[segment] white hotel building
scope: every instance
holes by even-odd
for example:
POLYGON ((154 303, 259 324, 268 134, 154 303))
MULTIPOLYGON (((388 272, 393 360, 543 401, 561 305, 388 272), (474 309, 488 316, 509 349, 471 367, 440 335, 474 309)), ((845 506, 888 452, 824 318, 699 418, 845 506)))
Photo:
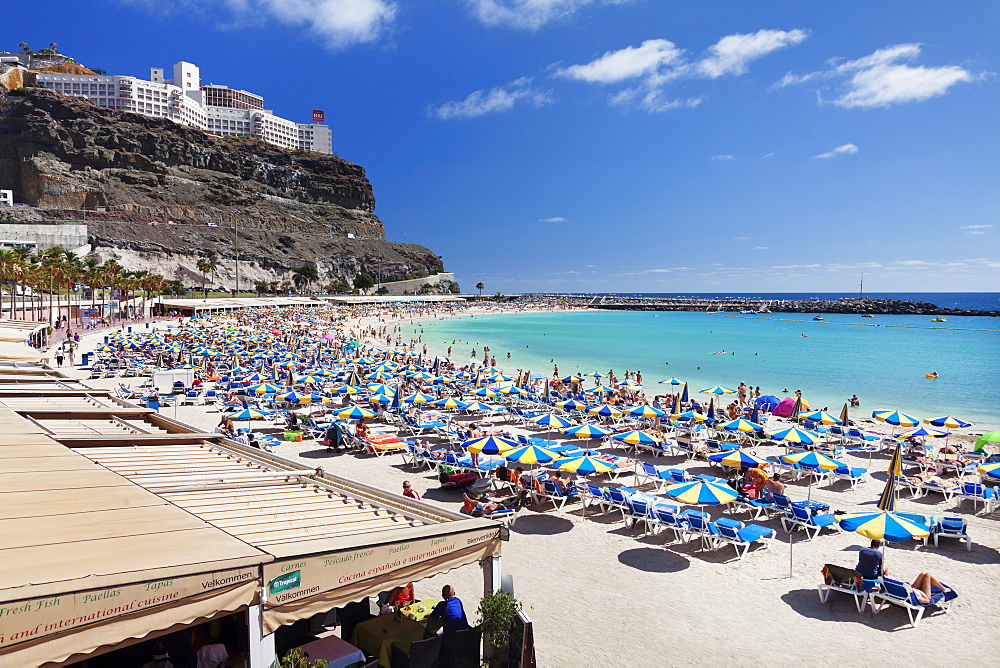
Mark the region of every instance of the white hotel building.
POLYGON ((173 65, 172 78, 165 78, 164 68, 151 68, 149 82, 129 76, 87 75, 40 72, 35 73, 37 85, 73 97, 83 97, 102 107, 170 120, 185 125, 198 128, 217 136, 252 136, 282 148, 307 150, 332 154, 332 135, 328 126, 319 124, 298 124, 275 115, 264 107, 264 98, 249 92, 212 84, 201 85, 199 67, 183 61, 173 65))

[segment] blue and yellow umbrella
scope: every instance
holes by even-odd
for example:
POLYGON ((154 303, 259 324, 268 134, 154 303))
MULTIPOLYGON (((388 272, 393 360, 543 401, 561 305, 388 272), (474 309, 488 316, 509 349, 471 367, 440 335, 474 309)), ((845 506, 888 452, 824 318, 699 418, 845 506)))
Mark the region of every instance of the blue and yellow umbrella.
POLYGON ((472 393, 477 396, 490 398, 498 396, 497 392, 492 389, 484 387, 477 390, 472 393))
POLYGON ((554 462, 554 465, 560 469, 566 471, 582 476, 586 476, 604 473, 617 470, 618 466, 610 462, 593 457, 588 454, 584 455, 561 459, 554 462))
POLYGON ((567 400, 561 401, 555 404, 556 407, 565 409, 570 410, 584 410, 587 408, 587 404, 574 399, 567 400))
POLYGON ((443 408, 465 409, 469 404, 461 401, 453 397, 446 397, 433 402, 433 405, 443 408))
POLYGON ((897 411, 882 410, 884 411, 874 411, 871 416, 879 421, 896 426, 909 427, 913 427, 920 424, 920 420, 910 415, 897 411))
POLYGON ((372 411, 359 406, 350 406, 352 407, 345 408, 335 413, 336 416, 341 419, 350 419, 354 420, 366 418, 373 418, 377 415, 372 411))
POLYGON ((263 418, 270 414, 270 413, 257 410, 258 409, 246 408, 244 410, 226 415, 226 417, 232 420, 247 420, 263 418))
POLYGON ((408 403, 430 403, 436 400, 436 396, 425 393, 417 392, 403 398, 402 401, 408 403))
POLYGON ((819 436, 813 432, 799 428, 801 427, 792 426, 785 428, 765 432, 771 439, 782 441, 789 443, 798 443, 806 445, 812 445, 819 441, 819 436))
POLYGON ((631 430, 631 431, 615 434, 610 437, 611 439, 632 445, 653 445, 661 442, 660 438, 641 430, 631 430))
POLYGON ((738 468, 757 468, 771 464, 767 460, 757 457, 739 449, 735 450, 715 453, 708 456, 709 460, 728 466, 738 468))
POLYGON ((730 487, 716 483, 700 480, 684 482, 669 486, 665 489, 665 493, 672 498, 682 503, 697 505, 718 505, 730 503, 738 497, 737 493, 730 487))
POLYGON ((740 418, 717 425, 715 429, 720 429, 732 432, 754 433, 763 429, 763 425, 749 421, 742 418, 740 418))
POLYGON ((566 428, 563 431, 564 434, 581 438, 589 438, 591 439, 602 438, 611 434, 610 431, 598 425, 590 423, 585 424, 566 428))
POLYGON ((462 443, 462 447, 470 452, 490 455, 503 454, 516 448, 518 444, 514 442, 495 435, 490 435, 483 437, 475 438, 462 443))
POLYGON ((613 406, 606 404, 605 404, 588 409, 587 412, 591 414, 607 417, 620 417, 625 414, 623 411, 613 406))
POLYGON ((704 393, 717 395, 734 394, 736 393, 736 390, 720 386, 716 386, 708 388, 699 391, 700 393, 704 393))
POLYGON ((554 461, 560 457, 559 453, 534 445, 528 445, 508 451, 504 454, 504 458, 509 461, 524 464, 542 464, 554 461))
POLYGON ((530 421, 541 425, 562 429, 570 426, 571 422, 560 416, 549 413, 548 413, 530 418, 530 421))
POLYGON ((779 459, 785 463, 794 464, 813 469, 832 470, 845 466, 844 463, 834 459, 815 451, 806 451, 779 456, 779 459))
POLYGON ((988 475, 994 478, 1000 478, 1000 462, 994 462, 992 463, 984 464, 977 467, 977 471, 982 474, 988 475))
POLYGON ((973 423, 966 422, 950 415, 929 419, 925 419, 924 423, 937 427, 943 427, 949 429, 954 429, 965 428, 974 426, 973 423))
POLYGON ((484 403, 480 401, 473 401, 475 402, 467 403, 462 410, 469 411, 494 411, 498 409, 491 405, 484 403))
POLYGON ((667 414, 665 412, 652 406, 646 405, 642 405, 633 408, 627 411, 628 414, 633 416, 650 418, 663 417, 667 414))
POLYGON ((681 385, 685 382, 673 377, 665 380, 658 381, 658 384, 681 385))
POLYGON ((920 427, 895 435, 894 439, 903 440, 913 437, 923 437, 942 438, 950 435, 952 432, 933 429, 931 429, 924 427, 920 427))
POLYGON ((281 391, 283 388, 277 385, 265 382, 247 387, 247 391, 252 392, 259 395, 273 393, 281 391))
POLYGON ((870 539, 883 539, 890 542, 902 542, 915 538, 926 538, 929 534, 929 527, 895 511, 896 498, 895 483, 902 472, 901 459, 901 445, 897 443, 888 468, 888 480, 878 502, 879 512, 867 512, 839 515, 834 518, 843 529, 856 532, 870 539))
POLYGON ((841 419, 821 410, 817 410, 815 411, 804 411, 797 413, 796 417, 806 420, 823 424, 842 424, 841 419))

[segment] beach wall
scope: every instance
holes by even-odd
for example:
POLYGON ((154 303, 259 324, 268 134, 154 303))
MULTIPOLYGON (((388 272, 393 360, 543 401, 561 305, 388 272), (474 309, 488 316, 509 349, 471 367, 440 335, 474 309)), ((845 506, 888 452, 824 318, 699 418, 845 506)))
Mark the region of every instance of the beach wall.
POLYGON ((86 225, 71 224, 67 225, 8 223, 0 223, 0 240, 34 243, 37 249, 44 250, 57 245, 69 250, 74 251, 88 244, 88 229, 86 225))
POLYGON ((414 290, 420 290, 425 284, 429 284, 445 291, 449 291, 450 286, 453 284, 457 286, 453 272, 442 272, 429 276, 423 278, 399 281, 387 282, 375 285, 369 292, 373 295, 380 287, 384 287, 389 290, 388 294, 393 295, 413 294, 414 290))

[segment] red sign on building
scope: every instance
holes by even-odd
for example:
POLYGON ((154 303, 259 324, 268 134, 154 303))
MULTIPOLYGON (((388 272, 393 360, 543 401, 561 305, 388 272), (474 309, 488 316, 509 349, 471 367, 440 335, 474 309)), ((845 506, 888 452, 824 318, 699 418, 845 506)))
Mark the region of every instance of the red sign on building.
POLYGON ((324 110, 312 110, 312 120, 315 122, 323 122, 325 117, 324 110))

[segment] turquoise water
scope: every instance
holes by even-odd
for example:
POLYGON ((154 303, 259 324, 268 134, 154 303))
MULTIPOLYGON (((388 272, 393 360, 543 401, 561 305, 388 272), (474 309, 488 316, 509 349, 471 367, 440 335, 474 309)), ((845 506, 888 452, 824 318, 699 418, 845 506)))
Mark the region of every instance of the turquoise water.
POLYGON ((561 375, 613 369, 620 378, 625 370, 641 370, 647 395, 671 389, 655 382, 672 376, 690 383, 693 392, 716 384, 734 388, 741 382, 779 397, 800 388, 812 407, 836 410, 855 392, 863 402, 857 413, 886 408, 903 410, 922 418, 950 414, 977 423, 976 431, 1000 427, 1000 319, 984 317, 951 317, 947 323, 930 323, 930 316, 885 316, 825 315, 824 322, 813 322, 810 314, 728 315, 699 312, 584 312, 493 315, 425 320, 416 325, 403 324, 404 338, 421 335, 431 352, 442 355, 454 339, 452 360, 464 361, 475 347, 481 359, 483 345, 489 346, 499 366, 509 370, 527 369, 551 375, 554 358, 561 375), (928 380, 924 374, 937 371, 940 377, 928 380))

